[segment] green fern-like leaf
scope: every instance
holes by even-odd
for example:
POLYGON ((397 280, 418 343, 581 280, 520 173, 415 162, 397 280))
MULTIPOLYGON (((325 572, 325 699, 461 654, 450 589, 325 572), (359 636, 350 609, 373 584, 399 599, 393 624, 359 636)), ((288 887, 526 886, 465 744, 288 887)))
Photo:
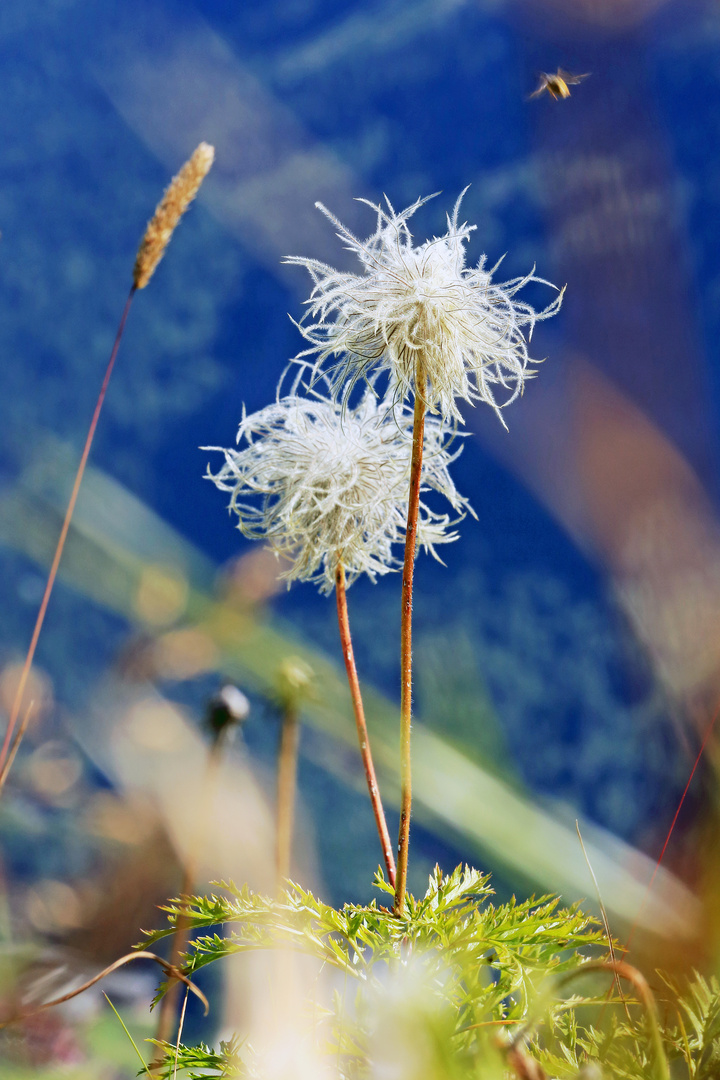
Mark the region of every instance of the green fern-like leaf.
POLYGON ((683 987, 668 979, 664 980, 670 994, 665 1003, 667 1011, 677 1017, 676 1022, 668 1025, 665 1034, 670 1050, 675 1056, 684 1060, 691 1080, 715 1080, 720 1074, 720 984, 714 976, 707 980, 695 971, 693 980, 683 987))
POLYGON ((240 1077, 244 1080, 256 1080, 257 1074, 251 1063, 244 1059, 253 1055, 239 1038, 235 1037, 226 1042, 221 1042, 217 1051, 203 1043, 195 1047, 190 1047, 180 1044, 177 1048, 174 1044, 148 1040, 164 1053, 162 1058, 153 1070, 153 1074, 164 1080, 169 1080, 176 1074, 186 1074, 186 1080, 207 1080, 211 1078, 240 1077), (242 1050, 246 1050, 245 1058, 241 1055, 242 1050))

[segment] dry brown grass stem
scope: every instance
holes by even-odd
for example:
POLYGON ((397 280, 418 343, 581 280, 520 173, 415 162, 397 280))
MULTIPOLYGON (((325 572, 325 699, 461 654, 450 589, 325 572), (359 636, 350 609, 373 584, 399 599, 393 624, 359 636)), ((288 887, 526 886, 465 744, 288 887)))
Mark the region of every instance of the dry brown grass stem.
POLYGON ((154 961, 160 965, 167 975, 179 980, 202 1001, 206 1016, 209 1011, 209 1003, 205 995, 190 980, 187 976, 163 958, 149 951, 142 950, 129 953, 115 961, 79 987, 59 997, 0 1021, 0 1029, 5 1027, 12 1023, 20 1021, 52 1007, 62 1004, 83 993, 88 989, 119 968, 132 961, 145 959, 154 961))
POLYGON ((160 261, 180 219, 196 195, 214 160, 214 148, 202 141, 171 182, 148 225, 139 247, 133 271, 134 288, 141 289, 146 286, 160 261))
MULTIPOLYGON (((24 693, 30 673, 37 645, 67 537, 95 432, 131 304, 136 290, 134 285, 130 291, 120 322, 88 432, 65 515, 30 643, 16 691, 0 755, 0 793, 4 786, 9 769, 10 742, 17 723, 24 693)), ((18 738, 12 748, 13 759, 19 745, 18 738)))
POLYGON ((35 701, 31 700, 27 707, 22 721, 15 735, 10 749, 4 762, 0 768, 0 791, 2 791, 8 774, 11 768, 19 748, 20 744, 29 725, 30 720, 35 710, 35 701))
MULTIPOLYGON (((602 897, 597 879, 589 859, 580 830, 579 822, 576 818, 576 829, 582 852, 591 877, 593 882, 604 928, 608 944, 611 963, 615 963, 617 958, 606 909, 602 897)), ((630 1019, 629 1011, 624 998, 618 972, 614 971, 614 982, 619 998, 623 1003, 626 1015, 630 1019)))

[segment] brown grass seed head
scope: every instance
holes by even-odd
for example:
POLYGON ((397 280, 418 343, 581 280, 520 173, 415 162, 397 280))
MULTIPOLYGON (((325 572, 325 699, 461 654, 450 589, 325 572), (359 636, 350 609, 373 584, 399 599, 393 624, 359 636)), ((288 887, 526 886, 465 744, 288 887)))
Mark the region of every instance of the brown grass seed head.
POLYGON ((214 147, 202 141, 171 182, 148 225, 138 250, 133 272, 133 280, 136 290, 146 286, 155 270, 180 219, 197 193, 214 160, 214 147))

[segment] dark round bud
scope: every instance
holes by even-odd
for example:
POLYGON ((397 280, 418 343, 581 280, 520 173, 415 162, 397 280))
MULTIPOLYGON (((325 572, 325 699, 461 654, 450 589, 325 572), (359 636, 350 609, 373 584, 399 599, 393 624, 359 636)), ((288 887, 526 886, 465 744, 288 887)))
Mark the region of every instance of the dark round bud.
POLYGON ((250 710, 250 704, 246 696, 235 685, 227 684, 209 701, 207 712, 207 723, 212 732, 217 736, 231 726, 237 724, 242 724, 248 717, 250 710))

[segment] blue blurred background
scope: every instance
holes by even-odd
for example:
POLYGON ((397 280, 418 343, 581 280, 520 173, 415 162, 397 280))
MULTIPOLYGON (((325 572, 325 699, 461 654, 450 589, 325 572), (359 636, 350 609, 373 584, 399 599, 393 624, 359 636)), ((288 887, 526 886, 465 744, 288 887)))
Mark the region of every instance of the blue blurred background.
MULTIPOLYGON (((0 810, 10 920, 57 938, 78 928, 94 875, 103 874, 113 828, 98 826, 110 798, 117 810, 132 786, 153 795, 137 764, 117 768, 107 687, 148 681, 198 729, 208 700, 224 676, 240 681, 254 704, 238 754, 259 782, 271 813, 278 719, 268 699, 282 655, 306 648, 311 666, 340 665, 333 603, 304 585, 285 592, 232 526, 198 446, 232 444, 243 404, 251 411, 269 402, 285 364, 303 345, 293 324, 310 289, 302 270, 279 263, 289 253, 354 267, 314 202, 320 199, 359 236, 373 231, 373 213, 353 199, 389 197, 396 209, 440 191, 412 220, 419 241, 444 229, 444 215, 467 184, 462 217, 477 225, 468 258, 503 259, 501 280, 530 270, 569 288, 559 317, 538 326, 530 353, 545 364, 507 415, 508 434, 488 409, 470 410, 455 482, 476 508, 442 567, 423 559, 417 568, 416 726, 474 767, 465 802, 449 808, 427 788, 413 836, 413 888, 420 888, 430 866, 468 859, 494 871, 500 890, 562 890, 569 896, 594 894, 571 824, 580 815, 599 851, 645 881, 663 842, 717 696, 720 629, 717 424, 720 413, 720 157, 720 8, 715 0, 391 0, 381 3, 275 0, 243 5, 223 0, 4 0, 1 16, 0 385, 0 699, 7 714, 16 666, 27 648, 60 519, 130 279, 137 242, 164 186, 201 139, 216 146, 216 164, 150 286, 135 302, 94 446, 91 475, 37 654, 37 678, 44 700, 0 810), (186 592, 225 603, 278 632, 257 665, 228 646, 203 653, 192 633, 202 604, 186 602, 186 592), (548 849, 538 863, 493 835, 502 819, 524 834, 519 803, 542 815, 531 847, 548 849), (566 100, 528 99, 542 70, 592 73, 566 100), (168 608, 143 598, 148 573, 181 591, 168 608), (472 787, 474 775, 499 783, 508 806, 472 787), (153 648, 183 646, 165 668, 153 648)), ((343 717, 307 718, 300 761, 301 838, 297 870, 334 901, 367 899, 379 852, 358 777, 346 704, 343 717)), ((349 595, 360 673, 389 704, 398 700, 399 578, 391 574, 376 584, 358 582, 349 595)), ((700 772, 666 861, 694 890, 706 887, 701 823, 711 811, 711 776, 700 772)), ((388 729, 380 776, 395 800, 394 731, 388 729)), ((624 906, 614 878, 619 919, 631 922, 636 893, 624 906)))

